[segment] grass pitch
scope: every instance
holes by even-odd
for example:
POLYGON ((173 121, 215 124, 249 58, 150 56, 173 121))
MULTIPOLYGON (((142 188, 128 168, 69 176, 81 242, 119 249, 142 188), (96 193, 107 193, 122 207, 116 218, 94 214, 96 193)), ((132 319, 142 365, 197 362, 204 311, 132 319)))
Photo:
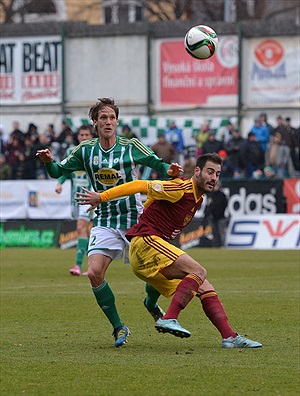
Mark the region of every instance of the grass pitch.
MULTIPOLYGON (((97 305, 86 277, 70 277, 68 271, 74 262, 75 250, 55 250, 5 249, 1 251, 1 395, 149 396, 224 395, 274 395, 291 396, 300 394, 299 375, 299 251, 244 251, 212 249, 192 249, 187 251, 207 269, 210 282, 214 285, 227 312, 232 327, 241 334, 263 343, 263 349, 222 349, 220 335, 204 314, 198 299, 194 299, 180 315, 180 323, 193 333, 187 340, 155 332, 153 320, 143 307, 144 283, 134 276, 128 266, 119 261, 112 264, 107 273, 107 279, 115 293, 117 305, 122 319, 132 332, 127 345, 118 349, 113 346, 112 329, 97 305)), ((161 296, 160 303, 165 310, 170 301, 161 296)))

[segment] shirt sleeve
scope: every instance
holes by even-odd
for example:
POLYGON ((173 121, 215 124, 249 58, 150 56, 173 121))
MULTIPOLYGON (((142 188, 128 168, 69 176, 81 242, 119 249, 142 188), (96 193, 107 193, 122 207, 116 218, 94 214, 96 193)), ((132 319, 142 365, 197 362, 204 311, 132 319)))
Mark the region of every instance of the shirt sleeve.
POLYGON ((59 184, 63 184, 68 178, 67 176, 63 175, 64 176, 60 176, 57 181, 59 184))
POLYGON ((181 199, 184 193, 184 189, 181 186, 181 179, 174 179, 169 181, 154 180, 148 182, 148 189, 147 196, 150 201, 157 200, 166 200, 172 202, 176 202, 181 199))
POLYGON ((160 173, 167 178, 171 177, 167 174, 170 164, 165 163, 162 158, 157 157, 153 150, 146 146, 137 139, 131 139, 131 143, 133 148, 133 155, 135 162, 141 165, 146 166, 155 170, 160 173))
POLYGON ((126 196, 135 195, 133 194, 140 193, 147 194, 148 186, 148 181, 146 180, 135 180, 109 189, 101 193, 100 194, 101 202, 105 202, 114 199, 126 196))
POLYGON ((175 179, 169 182, 167 181, 156 180, 152 181, 142 180, 138 180, 132 181, 116 187, 112 188, 100 193, 101 202, 105 202, 111 200, 122 197, 136 194, 137 193, 147 194, 148 199, 152 201, 155 200, 166 200, 171 202, 175 202, 179 200, 183 196, 184 192, 179 183, 176 182, 181 180, 179 179, 175 179))
POLYGON ((81 170, 85 170, 83 164, 81 153, 81 147, 80 145, 76 147, 75 147, 71 153, 68 157, 64 159, 59 163, 57 163, 53 161, 50 163, 45 163, 45 166, 47 171, 50 176, 50 177, 58 179, 59 177, 64 175, 66 176, 75 171, 81 170))

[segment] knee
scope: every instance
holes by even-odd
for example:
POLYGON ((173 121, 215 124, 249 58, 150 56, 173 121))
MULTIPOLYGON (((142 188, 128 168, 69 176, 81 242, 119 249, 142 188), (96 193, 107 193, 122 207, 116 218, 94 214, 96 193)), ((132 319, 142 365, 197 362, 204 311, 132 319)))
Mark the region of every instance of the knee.
POLYGON ((104 281, 104 275, 101 271, 97 271, 92 267, 89 266, 88 269, 87 274, 91 284, 94 287, 100 286, 104 281))
POLYGON ((85 225, 81 224, 77 224, 76 230, 79 236, 80 235, 87 234, 86 227, 85 225))

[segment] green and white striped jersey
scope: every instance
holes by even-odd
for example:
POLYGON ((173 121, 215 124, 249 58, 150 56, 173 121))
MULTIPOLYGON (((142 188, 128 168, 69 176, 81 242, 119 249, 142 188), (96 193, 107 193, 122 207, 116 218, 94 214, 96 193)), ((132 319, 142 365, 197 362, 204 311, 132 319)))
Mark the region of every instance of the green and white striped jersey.
MULTIPOLYGON (((71 181, 71 205, 74 206, 78 206, 77 202, 75 201, 76 193, 78 192, 82 192, 82 187, 84 187, 90 190, 92 189, 91 184, 85 171, 79 170, 80 171, 75 171, 66 176, 64 175, 58 178, 58 183, 62 184, 68 179, 72 180, 71 181)), ((68 157, 72 152, 74 148, 74 145, 73 147, 69 147, 66 152, 66 157, 68 157)))
MULTIPOLYGON (((63 175, 67 175, 72 172, 82 170, 86 172, 94 190, 99 193, 115 186, 138 179, 139 171, 139 165, 147 166, 168 177, 167 172, 169 165, 155 155, 153 151, 143 144, 137 139, 128 139, 117 136, 115 145, 109 149, 106 150, 101 147, 99 138, 94 138, 83 142, 75 148, 69 156, 60 163, 53 163, 45 164, 49 175, 54 178, 58 178, 63 175)), ((129 197, 119 198, 113 201, 100 204, 95 213, 94 225, 98 225, 106 227, 129 229, 133 225, 137 223, 137 219, 143 208, 141 200, 140 193, 129 197)))

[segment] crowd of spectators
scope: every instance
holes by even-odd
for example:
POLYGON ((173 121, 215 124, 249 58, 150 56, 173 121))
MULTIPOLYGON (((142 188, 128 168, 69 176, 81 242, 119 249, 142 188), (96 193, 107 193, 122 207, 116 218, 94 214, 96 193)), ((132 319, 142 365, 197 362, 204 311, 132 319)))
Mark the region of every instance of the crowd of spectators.
POLYGON ((227 178, 236 179, 244 178, 253 179, 299 177, 300 172, 299 161, 299 145, 300 135, 299 128, 297 129, 292 126, 290 116, 284 120, 282 116, 277 116, 277 125, 274 127, 268 123, 266 113, 261 113, 259 117, 255 118, 252 125, 245 138, 242 135, 241 131, 230 122, 228 124, 222 136, 218 139, 215 134, 214 130, 210 129, 208 121, 200 128, 199 133, 195 134, 195 141, 197 145, 197 155, 212 152, 218 152, 223 160, 221 179, 227 178))
POLYGON ((17 180, 32 179, 37 179, 41 180, 49 177, 43 164, 36 155, 37 150, 49 148, 52 152, 56 161, 61 161, 65 156, 66 150, 71 146, 78 144, 76 133, 63 121, 59 132, 57 135, 52 124, 49 124, 47 129, 44 133, 39 133, 38 128, 33 122, 29 124, 27 131, 20 130, 19 122, 15 121, 12 126, 12 130, 6 139, 2 129, 0 129, 0 180, 9 179, 17 180))
MULTIPOLYGON (((290 118, 277 117, 277 125, 273 126, 268 123, 266 114, 262 113, 254 120, 253 125, 244 138, 240 130, 233 124, 229 122, 221 137, 217 136, 214 130, 210 128, 210 123, 205 121, 194 137, 195 143, 194 150, 184 145, 184 137, 181 129, 177 127, 175 121, 171 122, 169 127, 165 132, 160 134, 157 141, 151 147, 156 154, 167 162, 180 162, 185 171, 183 176, 188 178, 195 164, 196 156, 211 152, 217 152, 223 158, 223 165, 221 179, 229 178, 234 179, 247 178, 252 179, 298 177, 300 173, 299 162, 299 129, 294 128, 290 118)), ((68 125, 65 121, 62 122, 60 131, 56 132, 53 124, 49 124, 46 131, 39 133, 38 127, 30 122, 27 131, 21 131, 18 121, 13 123, 11 132, 5 138, 2 128, 0 128, 0 180, 11 179, 15 180, 34 179, 45 179, 49 177, 44 166, 36 156, 37 149, 50 148, 56 161, 61 161, 65 156, 67 149, 78 144, 77 135, 68 125)), ((124 125, 120 135, 129 138, 138 137, 131 130, 130 125, 124 125)), ((156 176, 146 172, 149 179, 156 176)))

